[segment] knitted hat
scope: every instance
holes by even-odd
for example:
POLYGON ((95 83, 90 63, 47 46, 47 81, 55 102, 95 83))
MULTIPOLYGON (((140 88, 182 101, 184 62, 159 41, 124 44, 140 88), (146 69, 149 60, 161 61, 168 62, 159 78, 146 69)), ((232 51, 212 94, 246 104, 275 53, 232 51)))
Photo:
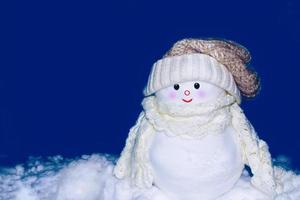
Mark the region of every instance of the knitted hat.
POLYGON ((148 79, 148 82, 143 92, 145 96, 151 95, 152 94, 159 90, 177 83, 196 80, 202 80, 218 86, 222 88, 235 97, 238 103, 241 101, 240 94, 247 97, 254 97, 258 92, 260 84, 256 73, 248 69, 246 65, 251 59, 250 54, 245 48, 238 44, 231 41, 215 40, 210 39, 206 40, 194 39, 184 39, 175 43, 171 49, 165 54, 163 58, 154 63, 148 79))

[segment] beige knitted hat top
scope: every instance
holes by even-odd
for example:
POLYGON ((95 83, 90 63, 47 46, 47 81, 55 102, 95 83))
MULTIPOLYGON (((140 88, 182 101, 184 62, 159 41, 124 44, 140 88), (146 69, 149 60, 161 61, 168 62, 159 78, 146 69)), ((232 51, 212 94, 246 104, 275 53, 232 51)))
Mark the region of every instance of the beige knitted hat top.
POLYGON ((163 58, 154 63, 146 86, 143 91, 145 96, 150 95, 161 89, 172 85, 178 83, 186 81, 201 80, 214 84, 222 88, 235 97, 238 103, 241 101, 240 94, 247 97, 253 97, 257 94, 260 85, 257 73, 247 68, 247 64, 251 58, 250 54, 247 49, 238 44, 231 41, 209 39, 205 40, 201 39, 184 39, 175 43, 171 49, 165 54, 163 58))

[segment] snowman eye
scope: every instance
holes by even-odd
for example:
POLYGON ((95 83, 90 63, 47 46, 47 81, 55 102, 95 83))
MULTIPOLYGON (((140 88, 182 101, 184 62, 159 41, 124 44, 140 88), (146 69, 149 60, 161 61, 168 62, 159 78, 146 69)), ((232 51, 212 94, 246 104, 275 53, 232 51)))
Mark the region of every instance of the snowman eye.
POLYGON ((173 86, 175 90, 178 90, 180 88, 179 84, 174 84, 174 86, 173 86))
POLYGON ((194 87, 195 89, 199 89, 200 88, 200 84, 198 83, 194 83, 194 87))

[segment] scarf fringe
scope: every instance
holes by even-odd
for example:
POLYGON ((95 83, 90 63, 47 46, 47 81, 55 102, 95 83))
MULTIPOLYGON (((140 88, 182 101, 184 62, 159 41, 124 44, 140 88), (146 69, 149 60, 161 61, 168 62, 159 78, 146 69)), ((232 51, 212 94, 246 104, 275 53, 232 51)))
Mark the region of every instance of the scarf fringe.
POLYGON ((240 140, 240 144, 242 148, 243 153, 243 157, 244 163, 250 167, 253 175, 251 179, 251 183, 258 189, 265 193, 269 196, 273 198, 276 194, 281 192, 281 186, 276 183, 274 173, 274 169, 272 164, 271 155, 269 151, 267 143, 259 138, 254 128, 247 118, 242 110, 237 103, 236 103, 231 106, 232 120, 232 124, 237 133, 240 140))
POLYGON ((142 111, 139 116, 137 121, 135 125, 130 129, 128 137, 124 148, 119 159, 118 160, 114 169, 114 173, 117 178, 121 179, 126 178, 130 178, 131 184, 135 185, 141 188, 148 188, 152 186, 153 180, 153 175, 152 170, 149 163, 149 159, 147 151, 148 149, 147 141, 149 141, 155 132, 151 125, 145 117, 145 113, 142 111))

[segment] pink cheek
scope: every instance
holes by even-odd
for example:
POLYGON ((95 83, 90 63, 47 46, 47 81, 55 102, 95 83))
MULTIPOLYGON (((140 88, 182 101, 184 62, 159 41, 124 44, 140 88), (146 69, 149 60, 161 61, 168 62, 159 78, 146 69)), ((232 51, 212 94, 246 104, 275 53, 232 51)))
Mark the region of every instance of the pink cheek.
POLYGON ((170 92, 168 96, 170 99, 175 100, 177 97, 177 93, 175 92, 170 92))
POLYGON ((204 91, 197 91, 197 96, 201 98, 204 98, 206 95, 204 91))

